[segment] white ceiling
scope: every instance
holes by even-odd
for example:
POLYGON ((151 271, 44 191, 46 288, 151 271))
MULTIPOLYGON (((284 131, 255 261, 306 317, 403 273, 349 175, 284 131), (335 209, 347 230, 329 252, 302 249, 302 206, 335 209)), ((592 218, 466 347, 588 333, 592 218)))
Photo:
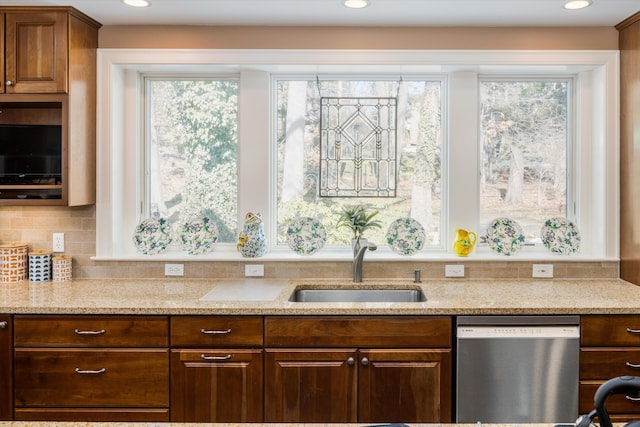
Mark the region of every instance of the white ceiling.
POLYGON ((150 0, 152 6, 145 8, 126 7, 120 0, 3 0, 1 5, 73 6, 105 25, 260 25, 287 26, 291 25, 348 26, 613 26, 640 10, 640 0, 594 0, 593 6, 573 12, 561 7, 565 0, 371 0, 371 5, 364 9, 346 9, 339 0, 150 0))

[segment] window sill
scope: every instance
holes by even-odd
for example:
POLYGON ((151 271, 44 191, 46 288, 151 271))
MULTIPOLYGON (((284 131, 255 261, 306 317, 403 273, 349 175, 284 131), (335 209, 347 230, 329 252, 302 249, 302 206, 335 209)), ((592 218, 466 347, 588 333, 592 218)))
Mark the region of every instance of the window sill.
MULTIPOLYGON (((202 262, 221 261, 236 262, 241 261, 249 263, 263 262, 340 262, 351 261, 352 257, 351 251, 347 249, 325 248, 310 256, 302 256, 284 248, 272 249, 265 256, 253 258, 242 257, 240 253, 229 250, 220 250, 201 255, 190 255, 185 252, 175 251, 156 255, 126 254, 118 256, 97 256, 91 257, 92 261, 171 262, 202 262)), ((380 248, 374 252, 368 252, 364 260, 373 260, 387 262, 436 262, 440 261, 461 262, 488 261, 513 262, 529 262, 533 261, 556 262, 588 262, 619 261, 619 258, 607 257, 598 257, 587 254, 559 255, 552 254, 545 250, 533 249, 526 249, 514 255, 508 256, 495 254, 488 248, 477 248, 469 257, 459 257, 452 253, 440 251, 425 251, 409 256, 398 255, 388 248, 380 248)))

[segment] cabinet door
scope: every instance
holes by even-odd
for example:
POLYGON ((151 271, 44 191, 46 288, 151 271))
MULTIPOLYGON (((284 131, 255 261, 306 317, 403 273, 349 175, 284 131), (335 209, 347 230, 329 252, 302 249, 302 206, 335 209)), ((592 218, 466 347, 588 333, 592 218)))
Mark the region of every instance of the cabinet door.
POLYGON ((318 423, 356 423, 357 411, 356 389, 357 385, 357 367, 355 363, 356 349, 289 349, 283 350, 267 349, 265 356, 265 422, 318 423))
POLYGON ((12 371, 13 362, 12 335, 12 324, 10 315, 0 315, 0 420, 12 420, 12 404, 13 387, 12 380, 13 376, 12 371))
POLYGON ((263 400, 262 364, 263 365, 262 349, 247 349, 243 350, 229 349, 216 350, 212 349, 171 350, 171 418, 173 422, 210 423, 233 423, 262 422, 263 400))
POLYGON ((68 25, 66 12, 31 12, 6 12, 5 17, 5 83, 5 93, 63 93, 67 91, 68 25))
POLYGON ((412 423, 451 423, 451 350, 432 350, 404 349, 402 350, 361 350, 358 357, 359 371, 359 411, 358 422, 379 423, 407 422, 412 423))

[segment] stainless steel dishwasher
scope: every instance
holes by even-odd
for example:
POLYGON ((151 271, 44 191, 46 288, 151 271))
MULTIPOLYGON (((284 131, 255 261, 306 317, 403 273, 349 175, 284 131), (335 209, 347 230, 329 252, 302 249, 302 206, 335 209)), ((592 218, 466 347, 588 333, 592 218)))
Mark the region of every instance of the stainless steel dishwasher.
POLYGON ((462 316, 457 319, 456 423, 573 423, 578 416, 579 354, 579 316, 462 316))

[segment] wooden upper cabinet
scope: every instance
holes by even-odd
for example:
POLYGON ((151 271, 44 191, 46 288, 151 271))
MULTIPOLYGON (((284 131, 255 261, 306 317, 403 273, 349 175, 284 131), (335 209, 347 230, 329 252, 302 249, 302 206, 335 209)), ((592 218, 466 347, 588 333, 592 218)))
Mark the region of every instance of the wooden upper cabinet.
POLYGON ((64 93, 68 91, 68 44, 67 40, 68 28, 68 14, 63 11, 52 11, 48 12, 5 12, 5 68, 4 89, 6 93, 64 93))
POLYGON ((7 181, 0 183, 0 205, 44 205, 77 206, 94 204, 96 199, 96 104, 98 31, 101 24, 72 7, 0 6, 0 67, 0 106, 3 112, 0 122, 5 125, 51 125, 60 127, 61 155, 59 174, 54 179, 19 182, 7 181))

